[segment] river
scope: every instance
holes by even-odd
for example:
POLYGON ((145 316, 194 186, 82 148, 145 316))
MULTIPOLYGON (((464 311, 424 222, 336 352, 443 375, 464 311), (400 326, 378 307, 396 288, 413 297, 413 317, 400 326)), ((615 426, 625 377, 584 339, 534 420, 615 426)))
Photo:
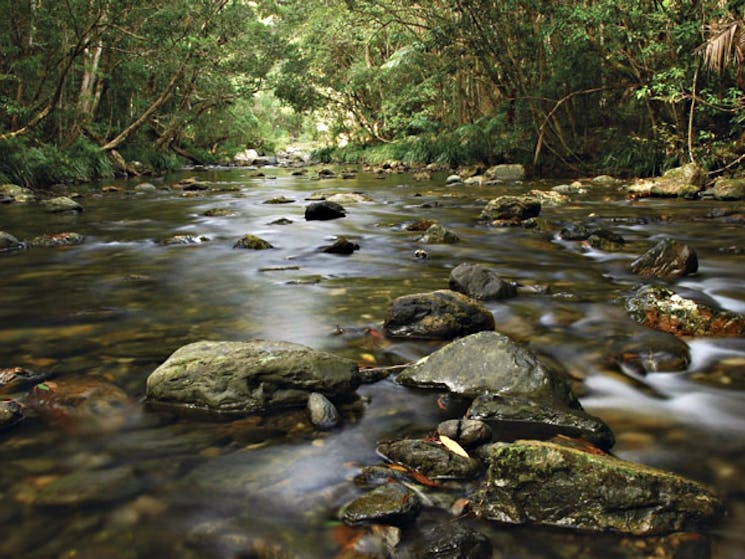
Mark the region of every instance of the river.
MULTIPOLYGON (((549 286, 550 292, 487 303, 501 332, 564 365, 579 380, 582 406, 608 423, 617 437, 616 456, 670 470, 711 485, 727 501, 728 518, 699 544, 701 558, 737 559, 745 545, 745 339, 688 338, 692 361, 684 371, 627 375, 608 364, 613 350, 642 331, 623 311, 623 298, 642 282, 627 270, 632 259, 665 236, 690 244, 699 254, 699 272, 676 282, 676 289, 709 297, 727 310, 745 313, 745 258, 737 253, 745 239, 744 225, 706 217, 711 210, 733 207, 731 202, 650 199, 628 200, 617 187, 597 187, 559 207, 544 207, 541 217, 554 225, 593 219, 627 239, 625 250, 607 253, 544 231, 518 227, 488 228, 476 220, 486 201, 501 194, 551 188, 561 180, 474 187, 445 187, 444 176, 418 183, 408 175, 359 173, 355 178, 316 180, 281 169, 264 169, 265 177, 249 169, 182 170, 156 182, 155 192, 134 193, 135 180, 110 182, 121 190, 102 193, 100 184, 75 186, 85 211, 74 215, 45 214, 37 205, 1 205, 0 228, 24 240, 45 233, 75 231, 87 237, 82 246, 42 248, 0 255, 0 368, 19 366, 52 374, 51 382, 79 376, 102 378, 122 389, 134 403, 124 422, 91 427, 54 424, 34 416, 0 435, 0 556, 17 558, 158 557, 335 557, 341 547, 335 510, 357 492, 350 480, 362 465, 377 463, 375 441, 405 434, 430 432, 448 415, 437 406, 437 394, 403 388, 388 379, 359 388, 362 400, 340 429, 324 433, 312 430, 303 411, 262 419, 219 421, 150 409, 143 404, 146 377, 178 347, 197 340, 242 340, 257 338, 296 342, 379 366, 409 362, 433 351, 440 343, 383 339, 377 335, 391 300, 400 295, 446 288, 450 271, 461 262, 482 263, 523 284, 549 286), (71 505, 40 505, 35 497, 58 476, 127 467, 127 492, 71 505), (308 195, 323 189, 364 192, 371 201, 346 204, 347 218, 330 221, 304 221, 308 195), (461 237, 456 245, 421 245, 405 225, 416 219, 436 219, 461 237), (342 235, 361 245, 351 257, 323 253, 317 250, 342 235), (237 250, 232 246, 245 233, 257 234, 275 247, 269 251, 237 250), (192 175, 211 188, 188 196, 166 187, 192 175), (162 243, 176 234, 203 237, 202 242, 185 245, 162 243), (227 208, 233 215, 205 216, 213 208, 227 208), (284 205, 263 203, 281 195, 293 201, 284 205)), ((473 523, 492 539, 496 557, 659 557, 635 539, 473 523)), ((427 512, 414 532, 438 516, 427 512)))

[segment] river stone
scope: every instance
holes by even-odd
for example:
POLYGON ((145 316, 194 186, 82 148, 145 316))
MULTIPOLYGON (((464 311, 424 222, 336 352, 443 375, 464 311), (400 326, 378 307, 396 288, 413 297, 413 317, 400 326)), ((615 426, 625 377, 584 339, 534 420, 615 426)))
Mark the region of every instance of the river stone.
POLYGON ((315 202, 310 204, 305 208, 305 221, 318 220, 330 220, 346 217, 346 210, 338 203, 326 201, 315 202))
POLYGON ((233 248, 247 249, 254 250, 262 250, 274 248, 269 242, 257 236, 250 234, 246 234, 234 244, 233 248))
POLYGON ((209 241, 209 238, 203 235, 183 234, 177 234, 158 241, 159 244, 167 246, 188 246, 201 244, 209 241))
POLYGON ((420 293, 399 297, 393 301, 387 312, 384 324, 385 334, 391 337, 429 339, 451 339, 485 330, 493 330, 495 326, 494 318, 491 312, 478 302, 462 294, 448 290, 440 290, 429 293, 420 293))
POLYGON ((321 247, 322 252, 331 254, 350 255, 355 251, 359 250, 360 248, 359 244, 350 241, 345 237, 340 237, 331 245, 321 247))
POLYGON ((637 181, 628 187, 628 193, 635 195, 658 197, 671 197, 696 198, 706 179, 706 175, 702 168, 694 163, 690 163, 685 166, 671 169, 664 173, 662 177, 637 181))
POLYGON ((72 211, 79 212, 83 212, 83 207, 71 198, 64 196, 54 198, 42 201, 42 205, 45 211, 49 213, 58 213, 72 211))
POLYGON ((712 192, 716 200, 741 200, 745 199, 745 178, 722 178, 717 179, 712 192))
POLYGON ((445 181, 445 184, 449 186, 454 186, 464 184, 464 182, 460 175, 454 174, 448 176, 445 181))
POLYGON ((157 187, 154 184, 145 182, 135 185, 134 190, 135 192, 144 193, 148 193, 157 191, 157 187))
POLYGON ((529 398, 535 401, 578 408, 579 404, 562 376, 563 372, 549 368, 528 349, 514 342, 510 338, 496 332, 480 332, 457 340, 421 359, 400 373, 395 380, 399 383, 408 386, 444 389, 455 394, 473 398, 485 392, 511 397, 529 398))
POLYGON ((633 319, 649 327, 681 336, 715 336, 732 337, 745 336, 745 315, 722 310, 682 297, 666 286, 646 285, 638 289, 626 302, 626 308, 633 319))
POLYGON ((326 201, 338 204, 350 204, 370 202, 374 200, 368 196, 358 192, 339 192, 331 194, 326 197, 326 201))
POLYGON ((438 435, 444 435, 454 440, 464 447, 475 447, 490 442, 492 437, 492 432, 490 427, 485 422, 471 419, 454 419, 441 422, 437 428, 438 435))
POLYGON ((493 300, 510 298, 517 295, 517 289, 514 283, 503 280, 495 270, 481 264, 475 264, 461 263, 451 271, 449 279, 449 286, 451 290, 460 292, 479 300, 493 300))
POLYGON ((306 406, 310 392, 319 392, 332 399, 349 396, 357 386, 357 366, 353 361, 315 350, 296 343, 255 340, 246 342, 224 342, 200 341, 179 348, 147 378, 147 400, 229 414, 263 413, 271 410, 306 406))
POLYGON ((85 238, 83 235, 75 232, 64 232, 62 233, 41 235, 34 238, 30 241, 31 246, 36 247, 52 248, 56 247, 80 245, 84 242, 85 238))
POLYGON ((264 201, 263 204, 273 205, 277 205, 293 203, 294 200, 283 195, 277 197, 271 198, 264 201))
POLYGON ((111 469, 75 472, 58 478, 45 486, 40 490, 35 500, 35 504, 39 506, 60 507, 87 505, 99 505, 121 500, 136 494, 140 488, 132 466, 121 466, 111 469))
POLYGON ((43 372, 37 372, 31 371, 22 367, 12 367, 10 368, 0 369, 0 393, 8 393, 32 386, 44 380, 49 377, 49 373, 43 372))
POLYGON ((666 280, 671 280, 694 273, 698 270, 698 260, 696 251, 687 245, 671 239, 663 239, 645 253, 632 262, 630 266, 633 273, 649 278, 658 278, 666 280))
POLYGON ((417 439, 402 439, 404 440, 380 442, 377 447, 377 452, 386 459, 392 462, 403 465, 422 474, 431 480, 446 479, 470 479, 474 477, 480 472, 481 464, 479 460, 454 454, 442 445, 435 442, 417 439))
POLYGON ((445 522, 427 530, 413 545, 411 551, 403 556, 408 558, 425 559, 490 559, 492 555, 492 545, 488 538, 479 532, 458 522, 445 522))
POLYGON ((538 438, 546 438, 558 435, 582 438, 603 449, 610 449, 615 442, 615 437, 609 427, 601 420, 579 409, 553 405, 521 398, 507 398, 494 394, 482 394, 475 399, 467 413, 467 417, 490 423, 498 431, 516 433, 523 437, 538 438))
POLYGON ((421 511, 421 502, 413 491, 398 483, 392 482, 376 488, 360 496, 343 506, 339 513, 340 519, 348 524, 377 523, 401 526, 409 524, 414 521, 421 511))
POLYGON ((253 165, 255 161, 259 156, 258 152, 253 149, 246 149, 242 151, 235 154, 233 158, 233 163, 238 166, 249 166, 253 165))
POLYGON ((545 207, 556 207, 564 205, 569 202, 569 197, 562 193, 552 190, 546 191, 538 189, 533 189, 528 192, 528 194, 536 199, 545 207))
POLYGON ((536 217, 540 214, 541 208, 541 203, 536 198, 529 196, 518 196, 504 195, 489 201, 480 214, 480 219, 492 221, 503 220, 512 220, 521 221, 532 217, 536 217))
POLYGON ((36 196, 32 190, 12 184, 4 184, 0 186, 0 196, 10 197, 17 203, 26 203, 36 201, 36 196))
POLYGON ((14 236, 4 231, 0 231, 0 252, 10 251, 23 249, 24 245, 14 236))
POLYGON ((639 535, 661 534, 699 529, 721 516, 724 509, 720 500, 700 484, 677 475, 642 465, 624 461, 608 455, 588 452, 554 443, 534 441, 518 441, 514 443, 496 443, 486 448, 488 471, 481 489, 473 500, 473 508, 477 515, 501 522, 520 524, 530 523, 596 531, 611 531, 639 535))
POLYGON ((640 373, 667 371, 681 371, 686 370, 691 361, 690 350, 687 343, 671 333, 646 328, 630 336, 623 335, 620 340, 614 343, 611 351, 614 355, 613 359, 621 368, 630 367, 633 372, 640 373))
POLYGON ((312 392, 308 398, 307 406, 310 416, 312 425, 320 429, 330 429, 335 427, 340 424, 341 419, 340 414, 332 402, 322 394, 317 392, 312 392))
POLYGON ((426 244, 453 244, 459 242, 460 238, 454 233, 440 224, 432 224, 425 232, 423 236, 417 241, 426 244))
POLYGON ((525 179, 525 169, 523 165, 517 164, 500 164, 502 165, 497 165, 490 168, 485 172, 486 177, 492 180, 509 181, 520 181, 525 179))
POLYGON ((23 420, 25 416, 22 405, 14 400, 10 399, 5 400, 0 400, 0 432, 4 429, 9 428, 17 424, 23 420))

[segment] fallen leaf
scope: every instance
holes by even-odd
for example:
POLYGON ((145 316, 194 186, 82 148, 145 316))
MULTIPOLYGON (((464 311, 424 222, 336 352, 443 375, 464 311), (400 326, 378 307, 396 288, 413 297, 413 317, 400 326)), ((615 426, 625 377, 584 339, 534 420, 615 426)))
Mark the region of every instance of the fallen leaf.
POLYGON ((360 358, 363 362, 375 364, 376 360, 375 356, 369 353, 360 353, 360 358))
POLYGON ((461 456, 465 458, 471 458, 468 454, 457 442, 450 438, 445 435, 439 435, 439 439, 441 443, 451 452, 457 455, 461 456))

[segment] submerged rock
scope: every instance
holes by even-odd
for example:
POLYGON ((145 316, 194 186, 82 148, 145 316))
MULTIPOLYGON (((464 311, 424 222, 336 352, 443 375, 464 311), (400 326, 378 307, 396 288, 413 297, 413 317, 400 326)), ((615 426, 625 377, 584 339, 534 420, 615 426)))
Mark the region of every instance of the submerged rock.
POLYGON ((487 448, 488 473, 472 506, 477 515, 501 522, 519 524, 530 523, 596 531, 611 531, 639 535, 660 534, 699 529, 716 520, 723 512, 722 502, 702 485, 677 475, 649 467, 624 461, 601 453, 589 452, 549 442, 519 441, 513 443, 496 443, 487 448))
POLYGON ((294 202, 294 199, 288 198, 283 195, 265 200, 262 204, 274 205, 289 204, 294 202))
POLYGON ((65 232, 61 233, 41 235, 34 238, 30 241, 31 246, 36 247, 40 247, 51 248, 65 246, 73 246, 82 244, 86 238, 82 235, 74 232, 65 232))
POLYGON ((269 242, 257 236, 250 234, 246 234, 234 244, 233 248, 256 250, 264 250, 274 248, 269 242))
POLYGON ((0 252, 7 252, 24 249, 25 245, 14 236, 4 231, 0 231, 0 252))
POLYGON ((343 522, 350 524, 369 523, 377 523, 401 526, 409 524, 414 521, 421 511, 421 502, 413 491, 398 483, 392 482, 381 486, 363 494, 340 509, 339 516, 343 522))
POLYGON ((330 220, 346 217, 346 210, 338 203, 326 201, 322 201, 318 202, 312 203, 305 208, 305 221, 318 220, 330 220))
POLYGON ((16 401, 11 399, 7 399, 5 400, 0 400, 0 431, 13 426, 22 421, 25 417, 22 405, 16 401))
POLYGON ((425 244, 453 244, 459 242, 460 238, 454 233, 440 224, 432 224, 425 232, 423 236, 418 241, 425 244))
POLYGON ((448 479, 471 479, 479 473, 481 468, 481 462, 476 459, 455 454, 442 445, 436 442, 417 439, 402 439, 404 440, 380 442, 377 447, 377 452, 389 461, 403 465, 422 474, 431 480, 448 479))
POLYGON ((649 278, 659 278, 667 280, 673 280, 694 273, 698 270, 698 259, 695 250, 688 246, 677 241, 669 239, 664 239, 631 263, 631 270, 636 274, 649 278))
POLYGON ((442 523, 427 530, 413 545, 409 553, 403 556, 411 559, 490 559, 492 555, 492 545, 488 538, 479 532, 458 522, 450 522, 442 523))
POLYGON ((132 496, 138 492, 140 485, 131 466, 120 466, 120 467, 102 470, 80 471, 59 477, 42 488, 35 499, 35 504, 39 506, 60 507, 66 507, 86 505, 99 505, 114 502, 132 496))
POLYGON ((497 221, 520 221, 539 216, 541 209, 541 203, 535 198, 531 196, 518 196, 504 195, 489 201, 480 214, 480 220, 497 221))
POLYGON ((65 196, 62 196, 42 201, 41 204, 45 211, 49 213, 59 213, 72 211, 78 213, 83 211, 83 207, 75 201, 70 198, 65 196))
POLYGON ((495 270, 480 264, 461 263, 451 271, 449 279, 449 286, 451 290, 460 292, 479 300, 492 300, 509 298, 517 295, 517 288, 514 283, 502 279, 495 270))
POLYGON ((745 315, 717 309, 706 304, 682 297, 667 287, 651 285, 640 287, 626 302, 626 308, 633 319, 649 327, 681 336, 720 336, 733 337, 745 335, 745 315))
POLYGON ((218 413, 237 414, 261 413, 276 409, 305 406, 311 392, 319 392, 332 399, 349 396, 357 386, 357 366, 353 361, 293 343, 255 340, 246 342, 222 342, 202 341, 182 346, 147 378, 147 399, 156 402, 206 410, 218 413))
POLYGON ((493 314, 478 302, 462 294, 448 290, 440 290, 429 293, 422 293, 403 296, 394 300, 387 312, 383 328, 388 336, 427 339, 450 339, 485 330, 493 330, 495 326, 493 314))

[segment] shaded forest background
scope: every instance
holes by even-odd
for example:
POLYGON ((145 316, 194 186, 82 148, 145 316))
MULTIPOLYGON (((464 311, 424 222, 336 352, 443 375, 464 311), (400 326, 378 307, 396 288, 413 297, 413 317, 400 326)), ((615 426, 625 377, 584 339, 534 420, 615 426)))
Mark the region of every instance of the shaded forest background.
POLYGON ((247 146, 268 153, 299 141, 316 147, 319 160, 383 162, 392 159, 412 164, 525 163, 542 175, 614 174, 649 175, 693 159, 713 175, 738 171, 745 158, 745 101, 742 70, 745 44, 744 0, 587 0, 583 1, 495 0, 274 0, 0 0, 0 133, 0 181, 36 186, 106 177, 116 173, 159 172, 188 163, 222 163, 247 146))

